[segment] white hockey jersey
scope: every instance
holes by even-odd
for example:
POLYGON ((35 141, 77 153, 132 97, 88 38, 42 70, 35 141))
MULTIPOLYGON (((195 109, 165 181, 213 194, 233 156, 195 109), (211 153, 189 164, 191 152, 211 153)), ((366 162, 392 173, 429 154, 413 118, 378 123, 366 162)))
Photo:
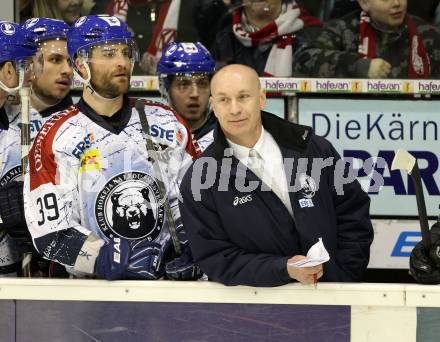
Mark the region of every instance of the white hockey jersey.
POLYGON ((0 131, 0 187, 11 181, 19 179, 21 176, 21 142, 20 144, 21 135, 20 128, 16 125, 10 124, 6 110, 3 108, 1 114, 6 122, 4 124, 0 131))
MULTIPOLYGON (((4 107, 0 111, 0 181, 1 185, 5 184, 10 179, 16 178, 12 171, 8 176, 4 171, 5 169, 9 168, 9 165, 15 165, 20 163, 20 132, 18 127, 11 127, 9 124, 9 120, 4 107), (18 153, 12 153, 8 158, 8 151, 14 152, 18 147, 18 153)), ((0 277, 17 276, 16 272, 20 264, 21 256, 15 243, 5 232, 1 230, 1 223, 0 225, 0 277)), ((18 176, 21 176, 21 167, 18 171, 18 176)))
MULTIPOLYGON (((92 274, 96 254, 89 257, 94 262, 85 266, 77 264, 77 258, 88 236, 93 233, 103 242, 110 238, 121 237, 128 239, 146 239, 164 246, 170 243, 168 224, 158 184, 158 178, 154 171, 151 155, 147 150, 137 110, 131 106, 126 98, 122 109, 120 130, 116 130, 82 100, 74 107, 54 115, 43 127, 34 142, 29 155, 29 173, 25 179, 24 199, 26 208, 26 218, 36 249, 46 258, 65 265, 67 270, 76 274, 92 274)), ((146 102, 145 112, 149 122, 151 137, 158 153, 162 179, 166 187, 174 218, 179 221, 178 205, 179 183, 186 169, 183 165, 189 166, 196 154, 188 128, 180 116, 160 103, 146 102)))
POLYGON ((205 151, 208 146, 211 145, 214 140, 214 131, 216 123, 216 119, 213 112, 208 114, 208 118, 204 125, 192 133, 193 141, 196 148, 200 154, 205 151))
MULTIPOLYGON (((21 151, 21 105, 8 105, 1 109, 0 114, 0 187, 12 181, 22 180, 21 151)), ((16 276, 16 266, 12 268, 13 264, 21 263, 21 253, 16 243, 7 235, 0 241, 0 276, 16 276)), ((72 104, 72 98, 68 96, 56 105, 48 108, 40 113, 32 107, 29 110, 30 134, 31 142, 35 137, 45 122, 49 119, 50 115, 56 111, 63 109, 72 104)))
MULTIPOLYGON (((12 106, 6 106, 5 109, 9 122, 9 127, 6 131, 0 132, 0 186, 14 180, 22 180, 21 155, 21 105, 16 105, 12 106)), ((35 108, 29 107, 30 138, 32 142, 44 124, 49 118, 51 114, 67 108, 68 106, 72 105, 72 100, 70 96, 66 96, 61 102, 54 106, 50 107, 39 113, 35 108)))

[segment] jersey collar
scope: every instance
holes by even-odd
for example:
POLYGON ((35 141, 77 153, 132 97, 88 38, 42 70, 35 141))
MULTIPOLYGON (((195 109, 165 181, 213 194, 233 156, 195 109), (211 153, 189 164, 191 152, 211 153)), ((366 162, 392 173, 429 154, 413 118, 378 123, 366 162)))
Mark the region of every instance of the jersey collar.
POLYGON ((81 112, 88 117, 98 125, 110 132, 114 134, 118 134, 125 128, 129 121, 131 117, 132 108, 130 105, 128 97, 124 96, 123 104, 121 109, 122 113, 119 128, 115 129, 111 124, 109 124, 103 116, 98 114, 94 109, 90 107, 82 97, 79 101, 77 105, 81 112))
POLYGON ((58 103, 53 106, 47 108, 40 112, 40 115, 44 118, 48 117, 54 113, 61 111, 73 105, 72 96, 68 95, 58 103))

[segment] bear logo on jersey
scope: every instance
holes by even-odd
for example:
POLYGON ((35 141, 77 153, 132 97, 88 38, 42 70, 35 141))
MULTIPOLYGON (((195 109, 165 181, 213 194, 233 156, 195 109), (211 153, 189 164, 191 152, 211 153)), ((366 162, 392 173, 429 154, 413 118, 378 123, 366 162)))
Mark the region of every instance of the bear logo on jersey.
POLYGON ((128 235, 141 227, 151 227, 155 225, 155 220, 152 209, 147 204, 150 198, 149 193, 150 191, 148 187, 140 189, 129 188, 117 193, 113 193, 111 198, 113 206, 113 224, 121 230, 123 230, 127 233, 124 235, 128 235))
POLYGON ((98 225, 103 233, 109 238, 117 236, 129 239, 138 239, 145 238, 150 241, 155 240, 161 232, 164 221, 164 209, 160 201, 160 194, 157 182, 150 176, 141 172, 126 172, 115 177, 108 181, 98 195, 95 206, 95 213, 98 225))

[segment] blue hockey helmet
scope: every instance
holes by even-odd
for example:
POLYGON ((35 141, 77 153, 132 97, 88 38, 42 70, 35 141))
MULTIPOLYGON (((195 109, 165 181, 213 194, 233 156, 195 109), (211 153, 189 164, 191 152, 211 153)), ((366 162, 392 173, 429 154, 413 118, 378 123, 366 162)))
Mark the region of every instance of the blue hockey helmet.
POLYGON ((15 64, 15 68, 19 77, 18 84, 16 87, 12 88, 8 87, 7 85, 0 81, 0 88, 7 92, 14 99, 18 89, 22 87, 24 80, 25 72, 30 64, 31 57, 34 56, 37 50, 37 46, 31 42, 28 41, 22 28, 17 24, 5 21, 0 21, 0 65, 8 61, 13 61, 15 64))
POLYGON ((79 54, 86 58, 89 52, 92 47, 105 44, 114 43, 121 43, 126 44, 132 49, 131 54, 132 58, 138 59, 138 55, 136 45, 126 24, 117 17, 105 15, 91 15, 81 17, 74 22, 68 33, 68 53, 73 63, 75 57, 79 54))
POLYGON ((69 30, 69 27, 64 21, 55 19, 47 18, 31 18, 24 22, 21 26, 23 28, 28 39, 38 44, 39 42, 55 39, 62 39, 67 40, 67 34, 69 30))
POLYGON ((3 63, 7 61, 13 61, 18 62, 29 58, 33 56, 36 52, 37 46, 28 41, 22 28, 17 24, 5 21, 0 21, 0 63, 3 63))
POLYGON ((69 31, 67 39, 67 49, 73 68, 81 82, 95 95, 102 99, 105 99, 91 86, 91 71, 88 63, 93 59, 93 48, 104 45, 109 45, 109 51, 112 50, 111 46, 122 44, 128 46, 128 51, 122 52, 124 57, 129 57, 131 64, 131 73, 133 70, 134 64, 138 59, 139 56, 137 47, 126 24, 117 17, 105 15, 91 15, 81 17, 73 23, 69 31), (75 62, 76 57, 81 57, 84 66, 87 71, 87 75, 81 75, 75 62))
POLYGON ((166 74, 180 74, 203 73, 213 74, 215 70, 215 63, 209 52, 200 42, 192 43, 181 43, 171 42, 166 46, 158 63, 157 68, 157 75, 166 74))
POLYGON ((159 85, 160 91, 163 96, 167 97, 171 79, 172 78, 168 76, 179 75, 206 74, 211 75, 215 72, 215 62, 206 48, 200 42, 192 43, 183 43, 171 42, 166 46, 158 63, 157 68, 157 74, 159 78, 159 85))

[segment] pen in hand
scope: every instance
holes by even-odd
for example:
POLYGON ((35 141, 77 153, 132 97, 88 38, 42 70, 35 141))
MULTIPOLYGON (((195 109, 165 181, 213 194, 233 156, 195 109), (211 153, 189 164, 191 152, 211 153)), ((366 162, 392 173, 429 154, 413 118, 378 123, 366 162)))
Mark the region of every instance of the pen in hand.
POLYGON ((317 288, 317 284, 318 280, 317 277, 317 273, 314 273, 313 276, 313 281, 315 290, 317 288))

